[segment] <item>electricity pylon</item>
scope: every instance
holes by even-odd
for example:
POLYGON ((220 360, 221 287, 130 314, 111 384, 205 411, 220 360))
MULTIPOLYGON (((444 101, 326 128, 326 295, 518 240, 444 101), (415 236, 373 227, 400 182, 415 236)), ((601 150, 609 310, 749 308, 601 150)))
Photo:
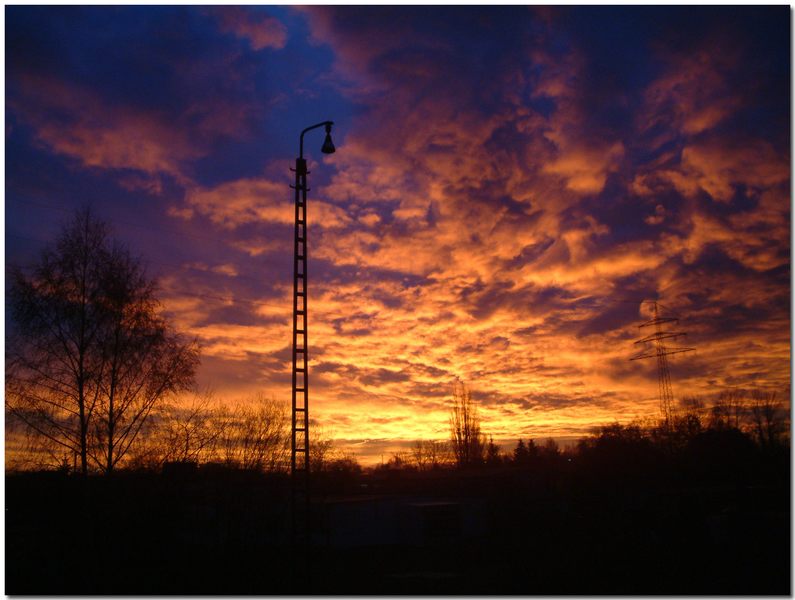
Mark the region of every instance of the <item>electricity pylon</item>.
POLYGON ((677 323, 679 319, 674 317, 662 317, 659 313, 659 304, 655 301, 651 301, 653 318, 637 326, 641 328, 648 327, 654 327, 654 333, 636 341, 635 344, 647 344, 653 342, 654 348, 645 348, 641 353, 629 360, 636 360, 656 357, 658 370, 660 411, 666 424, 670 425, 672 417, 673 396, 670 373, 667 357, 674 354, 682 353, 694 350, 694 348, 680 347, 671 347, 666 345, 664 340, 677 338, 686 335, 686 332, 669 331, 662 328, 667 324, 677 323))

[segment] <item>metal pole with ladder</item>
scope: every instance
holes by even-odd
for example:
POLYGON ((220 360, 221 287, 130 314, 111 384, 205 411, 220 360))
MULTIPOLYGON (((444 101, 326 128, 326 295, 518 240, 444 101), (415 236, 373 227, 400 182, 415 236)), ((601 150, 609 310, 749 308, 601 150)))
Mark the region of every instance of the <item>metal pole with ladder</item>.
POLYGON ((295 219, 293 288, 292 387, 291 477, 292 483, 292 527, 293 543, 298 544, 307 543, 309 534, 309 479, 310 473, 309 444, 308 347, 307 322, 307 235, 306 221, 307 175, 306 160, 299 157, 296 161, 295 176, 295 209, 295 219))
POLYGON ((303 155, 303 137, 306 132, 322 126, 326 127, 326 137, 321 151, 328 155, 335 151, 330 135, 332 121, 325 121, 302 130, 300 137, 299 156, 296 160, 295 175, 295 185, 289 186, 295 190, 294 264, 293 273, 292 381, 291 450, 291 502, 292 540, 294 548, 308 548, 310 537, 310 440, 308 351, 307 266, 307 193, 309 189, 307 185, 307 163, 303 155))

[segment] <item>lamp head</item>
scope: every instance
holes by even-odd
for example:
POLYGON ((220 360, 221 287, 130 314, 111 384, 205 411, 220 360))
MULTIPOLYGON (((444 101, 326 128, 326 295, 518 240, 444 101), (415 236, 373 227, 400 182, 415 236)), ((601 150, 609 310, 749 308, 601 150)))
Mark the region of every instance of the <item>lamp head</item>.
POLYGON ((335 147, 332 141, 330 133, 332 125, 329 123, 325 125, 326 134, 324 142, 320 151, 325 154, 331 154, 335 152, 335 147))

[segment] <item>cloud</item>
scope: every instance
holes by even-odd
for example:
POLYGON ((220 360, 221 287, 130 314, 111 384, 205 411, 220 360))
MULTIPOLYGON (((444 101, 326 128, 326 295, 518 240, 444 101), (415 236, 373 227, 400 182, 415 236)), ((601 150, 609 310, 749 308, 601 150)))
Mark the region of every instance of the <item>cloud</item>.
POLYGON ((790 172, 786 158, 778 154, 769 143, 759 140, 753 140, 748 143, 727 146, 724 140, 711 140, 705 143, 686 147, 682 155, 682 177, 673 182, 684 193, 692 193, 695 186, 708 193, 714 200, 726 202, 731 201, 737 186, 745 186, 760 191, 789 181, 790 172))
POLYGON ((641 131, 650 131, 658 128, 663 135, 659 141, 679 132, 688 135, 695 135, 714 128, 737 111, 743 105, 743 91, 731 85, 729 73, 738 60, 737 51, 722 43, 719 48, 703 47, 694 52, 682 53, 667 47, 664 60, 669 64, 667 71, 651 83, 645 91, 646 109, 640 113, 641 131))
POLYGON ((667 168, 660 168, 639 174, 634 183, 635 192, 645 196, 657 193, 666 186, 672 187, 684 195, 693 196, 701 192, 707 193, 713 200, 720 202, 731 202, 740 188, 744 188, 746 193, 760 192, 787 183, 790 176, 787 157, 783 156, 764 140, 743 140, 742 142, 715 137, 683 147, 679 164, 674 163, 667 168))
MULTIPOLYGON (((20 92, 9 99, 10 108, 26 122, 33 126, 37 139, 54 151, 78 159, 84 166, 111 169, 135 169, 148 175, 167 174, 181 178, 180 162, 200 157, 200 151, 182 134, 151 115, 139 111, 109 106, 90 90, 56 80, 33 76, 23 79, 20 92)), ((128 185, 145 185, 126 178, 128 185)))
POLYGON ((223 46, 219 38, 203 36, 198 26, 199 14, 177 7, 149 10, 129 7, 117 9, 22 9, 11 14, 12 41, 8 55, 7 100, 8 114, 46 150, 75 159, 79 164, 96 172, 111 171, 121 188, 158 195, 172 182, 185 187, 197 178, 196 165, 229 139, 246 140, 261 120, 274 95, 255 91, 245 79, 252 71, 238 52, 223 46), (53 26, 60 19, 69 26, 53 26))
POLYGON ((166 308, 183 330, 200 338, 205 349, 204 382, 214 381, 232 396, 261 390, 283 400, 289 396, 293 203, 284 156, 260 152, 315 109, 334 113, 339 151, 312 169, 309 208, 311 282, 308 295, 313 418, 353 441, 366 431, 372 440, 446 439, 452 382, 461 377, 470 384, 482 409, 484 429, 497 439, 581 436, 597 423, 654 414, 658 406, 656 364, 632 362, 643 300, 658 299, 678 311, 698 355, 670 361, 676 395, 710 393, 726 385, 787 385, 789 374, 790 151, 774 124, 790 122, 786 94, 771 94, 782 75, 751 51, 764 32, 751 29, 727 43, 724 23, 741 17, 711 18, 681 25, 688 35, 672 36, 675 19, 626 7, 623 20, 565 9, 513 7, 321 7, 293 7, 280 24, 253 8, 179 12, 193 27, 166 48, 163 75, 144 78, 159 83, 163 98, 118 97, 73 77, 13 72, 9 108, 47 151, 68 155, 92 171, 112 170, 126 188, 162 195, 171 227, 198 235, 184 244, 185 260, 163 282, 166 308))
POLYGON ((240 38, 246 39, 254 50, 261 50, 265 48, 282 49, 287 41, 287 28, 276 18, 256 12, 250 7, 243 7, 227 6, 213 8, 212 13, 218 21, 221 30, 227 33, 231 33, 240 38))
MULTIPOLYGON (((224 183, 211 188, 188 188, 184 205, 170 209, 170 214, 175 217, 190 218, 195 214, 206 215, 214 223, 228 229, 234 229, 246 224, 267 222, 285 224, 292 224, 295 218, 289 189, 284 183, 278 183, 262 178, 247 178, 224 183)), ((323 201, 312 199, 311 204, 308 208, 308 216, 313 224, 326 229, 334 229, 346 226, 352 221, 343 209, 323 201)))
POLYGON ((544 166, 545 172, 562 176, 568 189, 578 193, 593 194, 599 193, 604 187, 607 176, 610 172, 618 169, 619 163, 624 154, 624 148, 622 142, 615 142, 609 146, 591 149, 581 148, 568 149, 564 146, 556 159, 544 166))
MULTIPOLYGON (((639 286, 642 298, 663 293, 683 302, 682 289, 698 285, 688 271, 697 265, 702 283, 721 277, 726 265, 701 261, 712 246, 753 270, 777 268, 786 242, 779 226, 789 220, 786 204, 776 210, 775 191, 788 182, 788 170, 769 143, 726 128, 754 99, 734 86, 735 54, 713 60, 707 52, 667 63, 635 97, 642 103, 615 126, 588 105, 600 92, 592 65, 572 38, 550 51, 555 34, 542 21, 522 32, 508 28, 500 47, 524 49, 523 61, 492 61, 486 102, 474 74, 463 74, 471 62, 457 39, 478 39, 471 22, 458 14, 461 37, 428 35, 416 21, 398 21, 386 33, 376 12, 366 12, 349 21, 347 9, 308 9, 314 40, 334 48, 338 76, 347 81, 357 102, 367 99, 371 107, 353 125, 332 164, 337 169, 327 193, 363 216, 340 231, 321 234, 315 254, 338 266, 355 268, 358 277, 382 269, 421 278, 418 286, 389 286, 392 310, 375 312, 361 323, 351 322, 351 330, 369 333, 323 344, 322 361, 333 356, 335 364, 401 365, 410 374, 410 358, 421 357, 442 372, 421 385, 416 374, 397 388, 420 400, 443 423, 445 408, 430 399, 456 375, 470 380, 489 407, 490 426, 496 429, 517 416, 508 410, 517 397, 535 397, 539 410, 525 416, 536 430, 555 431, 564 420, 572 432, 575 424, 656 410, 656 372, 631 363, 634 317, 626 304, 609 305, 639 286), (742 187, 754 200, 728 215, 699 201, 704 192, 723 205, 742 187), (769 244, 746 234, 758 227, 776 227, 776 241, 769 244), (620 208, 641 204, 636 216, 620 208), (432 47, 418 66, 415 55, 432 47), (612 360, 621 370, 605 368, 612 360), (434 80, 433 94, 425 85, 434 80)), ((344 310, 346 302, 331 302, 325 288, 315 314, 319 323, 344 310)), ((374 298, 361 279, 350 293, 360 306, 374 298)), ((683 371, 682 388, 695 392, 706 385, 683 371)), ((697 336, 697 346, 708 349, 717 329, 706 329, 697 336)), ((729 306, 744 306, 749 299, 733 294, 729 306)), ((720 366, 718 380, 728 381, 729 371, 720 366)), ((334 334, 320 330, 318 341, 334 334)))

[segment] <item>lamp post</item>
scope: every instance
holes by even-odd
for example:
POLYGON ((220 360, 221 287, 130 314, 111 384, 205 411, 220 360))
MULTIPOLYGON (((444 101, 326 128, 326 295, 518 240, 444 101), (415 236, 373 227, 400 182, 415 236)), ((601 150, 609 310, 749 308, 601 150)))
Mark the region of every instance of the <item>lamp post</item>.
POLYGON ((304 135, 309 131, 325 126, 326 135, 321 151, 326 154, 332 154, 335 150, 330 134, 333 122, 325 121, 306 128, 300 133, 299 156, 296 160, 295 173, 295 185, 289 186, 295 190, 295 217, 294 240, 292 356, 292 403, 291 462, 292 536, 294 545, 309 543, 310 457, 308 374, 307 297, 307 222, 306 218, 307 186, 307 166, 303 154, 304 135))

